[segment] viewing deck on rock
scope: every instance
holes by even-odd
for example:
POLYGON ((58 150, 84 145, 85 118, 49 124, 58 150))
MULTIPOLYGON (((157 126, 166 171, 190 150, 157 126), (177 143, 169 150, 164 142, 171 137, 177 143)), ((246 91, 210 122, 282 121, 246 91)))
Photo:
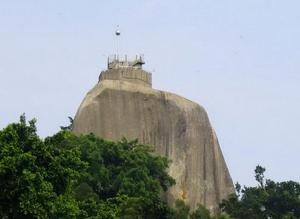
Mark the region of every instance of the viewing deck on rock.
POLYGON ((101 72, 101 73, 99 77, 99 83, 103 80, 118 80, 125 81, 145 86, 150 87, 152 87, 152 74, 142 69, 142 65, 145 64, 143 56, 137 56, 132 60, 128 60, 126 55, 124 58, 119 58, 119 56, 115 55, 112 57, 108 57, 107 70, 101 72))

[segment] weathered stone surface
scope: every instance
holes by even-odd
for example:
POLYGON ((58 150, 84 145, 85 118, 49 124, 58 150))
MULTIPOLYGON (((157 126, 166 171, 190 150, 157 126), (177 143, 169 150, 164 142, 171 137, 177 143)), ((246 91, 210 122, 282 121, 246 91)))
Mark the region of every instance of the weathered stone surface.
MULTIPOLYGON (((134 139, 138 138, 141 143, 155 145, 157 153, 168 157, 172 162, 169 169, 170 175, 176 179, 176 185, 171 188, 166 195, 168 202, 172 204, 177 199, 184 199, 194 210, 199 202, 214 211, 218 208, 218 203, 229 194, 233 192, 233 184, 220 149, 216 135, 209 121, 207 114, 203 108, 197 104, 184 98, 174 94, 157 90, 151 88, 151 81, 146 85, 138 80, 123 80, 122 77, 116 77, 116 73, 122 75, 122 70, 110 69, 105 72, 105 77, 101 76, 99 82, 86 96, 79 108, 75 117, 73 129, 74 132, 80 134, 92 132, 105 139, 118 140, 124 136, 128 139, 134 139), (109 71, 113 72, 113 78, 109 77, 109 71)), ((130 70, 126 69, 127 75, 130 74, 130 70)), ((145 71, 139 69, 144 75, 145 71)))

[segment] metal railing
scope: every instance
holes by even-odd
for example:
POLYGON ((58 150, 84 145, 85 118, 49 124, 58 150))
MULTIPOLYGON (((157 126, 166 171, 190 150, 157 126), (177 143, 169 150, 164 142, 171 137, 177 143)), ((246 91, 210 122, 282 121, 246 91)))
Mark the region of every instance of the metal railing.
POLYGON ((118 55, 111 55, 113 56, 109 56, 107 60, 107 64, 109 69, 113 68, 128 67, 136 67, 141 68, 141 66, 145 63, 144 60, 144 56, 142 55, 137 55, 136 54, 135 59, 131 59, 129 62, 127 55, 123 56, 125 57, 121 57, 118 55))

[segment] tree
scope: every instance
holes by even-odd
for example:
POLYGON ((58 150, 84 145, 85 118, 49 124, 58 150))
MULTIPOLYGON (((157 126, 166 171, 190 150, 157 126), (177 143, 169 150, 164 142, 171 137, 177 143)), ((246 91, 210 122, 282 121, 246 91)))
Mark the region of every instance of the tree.
POLYGON ((137 140, 128 142, 125 138, 119 142, 111 142, 100 139, 91 134, 89 135, 77 137, 73 135, 72 137, 64 140, 64 144, 76 144, 81 145, 81 159, 89 164, 87 174, 82 180, 81 185, 85 184, 91 188, 95 197, 94 200, 111 205, 112 201, 119 200, 115 203, 119 206, 117 215, 125 217, 134 213, 135 211, 136 217, 147 218, 166 218, 170 213, 170 209, 165 202, 161 201, 161 190, 165 191, 176 182, 168 175, 166 170, 168 166, 169 162, 166 158, 158 156, 153 154, 153 147, 139 144, 137 140))
POLYGON ((10 124, 4 129, 0 131, 0 218, 100 218, 104 219, 119 218, 172 218, 173 212, 161 198, 161 191, 165 191, 176 182, 167 173, 169 162, 166 158, 154 155, 152 147, 140 144, 136 141, 128 141, 124 139, 119 142, 112 142, 97 138, 93 134, 77 136, 67 129, 63 130, 52 136, 48 137, 43 140, 39 138, 36 132, 35 119, 27 123, 24 115, 21 115, 19 123, 10 124))
POLYGON ((60 126, 61 130, 72 130, 73 126, 74 119, 72 117, 68 116, 69 121, 69 125, 67 126, 60 126))
POLYGON ((36 133, 35 119, 30 121, 28 126, 26 122, 25 115, 21 115, 19 123, 14 123, 9 125, 0 132, 0 214, 1 218, 73 218, 79 215, 80 211, 75 199, 72 196, 72 187, 81 177, 81 173, 86 169, 87 164, 79 159, 79 148, 74 148, 68 149, 54 145, 45 144, 36 133))
POLYGON ((254 187, 244 187, 242 190, 238 183, 236 189, 237 193, 230 196, 228 200, 223 201, 221 208, 231 216, 236 218, 247 219, 257 219, 270 218, 274 219, 293 218, 300 218, 300 184, 296 182, 291 181, 283 182, 275 182, 269 179, 265 179, 264 174, 265 170, 266 169, 258 165, 255 170, 255 177, 260 186, 254 187))
POLYGON ((224 214, 216 215, 217 216, 212 216, 210 212, 206 207, 202 205, 198 205, 198 207, 195 211, 191 212, 190 213, 190 208, 188 205, 187 206, 183 200, 176 200, 175 204, 175 208, 173 209, 174 213, 172 219, 231 219, 230 217, 224 214))
POLYGON ((200 206, 191 214, 191 219, 211 219, 210 211, 203 206, 202 205, 198 205, 200 206))
POLYGON ((212 216, 209 210, 202 205, 199 205, 197 209, 190 215, 190 219, 231 219, 228 215, 222 214, 214 216, 212 216))
POLYGON ((188 219, 189 217, 190 207, 188 205, 187 206, 183 200, 176 200, 175 202, 174 219, 188 219))
POLYGON ((264 173, 266 169, 262 167, 259 165, 255 168, 255 178, 256 180, 260 185, 262 188, 264 185, 264 173))

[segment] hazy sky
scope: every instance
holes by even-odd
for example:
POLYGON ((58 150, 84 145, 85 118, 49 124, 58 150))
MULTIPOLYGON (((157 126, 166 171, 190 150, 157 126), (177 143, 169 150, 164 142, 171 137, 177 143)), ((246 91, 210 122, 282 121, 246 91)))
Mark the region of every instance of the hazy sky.
POLYGON ((225 158, 234 182, 238 181, 242 184, 255 185, 253 171, 257 163, 267 168, 267 177, 277 180, 290 180, 300 181, 300 146, 299 139, 300 131, 300 0, 294 0, 164 0, 128 0, 124 1, 78 0, 18 0, 0 0, 0 129, 17 120, 24 111, 29 119, 34 117, 38 119, 38 128, 41 138, 59 131, 59 126, 68 124, 68 116, 74 116, 79 105, 85 95, 96 83, 100 71, 106 68, 106 57, 115 52, 115 41, 114 30, 118 24, 121 30, 120 53, 129 55, 144 54, 146 63, 145 68, 153 73, 153 88, 174 92, 199 103, 207 109, 212 124, 216 130, 225 158))

